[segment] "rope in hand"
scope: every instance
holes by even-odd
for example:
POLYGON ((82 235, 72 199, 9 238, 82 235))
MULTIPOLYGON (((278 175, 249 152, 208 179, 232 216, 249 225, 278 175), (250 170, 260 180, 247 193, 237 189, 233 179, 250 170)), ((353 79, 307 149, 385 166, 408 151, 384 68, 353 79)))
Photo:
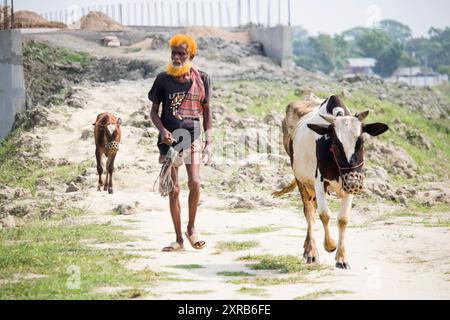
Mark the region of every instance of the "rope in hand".
MULTIPOLYGON (((158 191, 162 197, 166 197, 172 192, 174 191, 174 183, 172 179, 171 172, 173 165, 174 161, 178 154, 176 150, 171 146, 169 146, 169 149, 162 164, 162 166, 159 174, 153 185, 153 192, 156 192, 156 185, 159 181, 159 189, 158 191)), ((149 137, 151 137, 149 132, 145 127, 145 131, 149 137)))
POLYGON ((155 187, 159 180, 159 192, 162 197, 166 197, 172 192, 174 191, 174 185, 171 174, 171 170, 174 162, 174 160, 177 155, 177 151, 171 146, 170 146, 163 163, 158 178, 154 181, 153 191, 156 192, 155 187))

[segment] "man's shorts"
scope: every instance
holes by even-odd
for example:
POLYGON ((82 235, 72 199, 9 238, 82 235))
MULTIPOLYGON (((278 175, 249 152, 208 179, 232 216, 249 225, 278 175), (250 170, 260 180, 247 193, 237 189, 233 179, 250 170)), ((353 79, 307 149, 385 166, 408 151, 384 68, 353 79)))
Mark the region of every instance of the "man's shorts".
MULTIPOLYGON (((173 166, 175 167, 179 167, 183 165, 183 163, 186 164, 200 164, 202 148, 202 144, 199 138, 192 143, 191 144, 190 149, 185 149, 179 152, 178 156, 175 159, 173 166)), ((161 165, 164 161, 166 157, 164 154, 160 154, 159 158, 159 162, 161 165)))

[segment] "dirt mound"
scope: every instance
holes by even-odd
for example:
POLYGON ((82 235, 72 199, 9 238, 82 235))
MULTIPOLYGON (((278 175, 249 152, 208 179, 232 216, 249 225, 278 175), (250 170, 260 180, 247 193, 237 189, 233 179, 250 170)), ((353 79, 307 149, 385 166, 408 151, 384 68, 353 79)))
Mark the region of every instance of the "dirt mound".
POLYGON ((57 22, 50 22, 45 19, 37 13, 30 11, 19 11, 14 14, 14 24, 16 28, 64 28, 67 26, 63 23, 57 22))
POLYGON ((118 31, 127 30, 127 28, 121 24, 113 20, 104 13, 95 11, 91 11, 89 14, 83 17, 79 20, 77 24, 78 24, 80 29, 86 31, 118 31))
POLYGON ((153 41, 153 39, 151 38, 147 38, 139 42, 133 44, 127 47, 127 48, 134 49, 139 49, 146 50, 152 47, 153 41))
POLYGON ((247 43, 251 41, 250 36, 248 32, 231 32, 224 30, 220 28, 210 27, 204 27, 195 26, 186 28, 181 32, 185 33, 190 34, 197 37, 201 37, 220 38, 227 41, 235 41, 244 43, 247 42, 247 43))

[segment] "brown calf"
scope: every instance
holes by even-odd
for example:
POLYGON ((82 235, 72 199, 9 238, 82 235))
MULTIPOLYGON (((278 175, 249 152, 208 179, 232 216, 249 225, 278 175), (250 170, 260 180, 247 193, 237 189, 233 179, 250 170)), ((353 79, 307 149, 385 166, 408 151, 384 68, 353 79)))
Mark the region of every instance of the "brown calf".
POLYGON ((98 187, 98 191, 100 191, 102 186, 104 185, 104 190, 112 194, 113 192, 112 176, 114 168, 114 162, 121 138, 121 128, 122 120, 111 113, 107 112, 98 115, 95 123, 94 124, 94 135, 96 147, 95 154, 96 155, 97 169, 99 176, 98 187), (106 179, 104 184, 102 180, 103 168, 102 164, 103 162, 103 155, 107 156, 106 167, 106 179))

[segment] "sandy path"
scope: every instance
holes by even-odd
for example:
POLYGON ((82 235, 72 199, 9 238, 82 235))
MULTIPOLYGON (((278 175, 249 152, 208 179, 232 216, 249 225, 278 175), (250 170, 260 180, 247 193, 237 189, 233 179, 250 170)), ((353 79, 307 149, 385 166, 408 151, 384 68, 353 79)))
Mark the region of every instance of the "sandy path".
MULTIPOLYGON (((321 245, 319 251, 321 264, 331 268, 302 275, 306 280, 296 284, 258 287, 266 290, 263 297, 237 291, 243 287, 256 288, 254 284, 233 284, 228 282, 233 278, 217 275, 220 271, 243 271, 270 278, 292 276, 279 274, 273 271, 253 271, 248 266, 248 262, 238 261, 239 257, 249 254, 298 255, 302 252, 306 223, 299 208, 277 208, 239 213, 228 210, 229 202, 204 193, 199 207, 198 228, 207 242, 207 247, 201 251, 195 251, 185 241, 186 251, 177 253, 161 253, 160 249, 174 240, 167 200, 152 192, 152 186, 158 171, 155 130, 148 129, 153 138, 148 138, 143 129, 130 126, 131 114, 148 107, 146 96, 151 80, 135 82, 121 82, 80 87, 76 94, 87 102, 85 109, 76 109, 65 106, 58 107, 52 116, 55 121, 66 124, 55 129, 45 128, 36 129, 47 145, 46 156, 56 159, 64 159, 76 163, 86 160, 95 160, 93 137, 86 140, 80 139, 82 130, 92 130, 92 124, 98 113, 108 110, 116 113, 122 117, 124 138, 116 160, 117 171, 114 175, 115 191, 113 195, 96 191, 97 176, 94 168, 89 170, 88 180, 89 186, 79 192, 69 194, 69 204, 85 208, 92 214, 88 218, 125 226, 130 229, 125 233, 136 238, 132 242, 118 245, 128 251, 141 254, 142 258, 129 262, 128 268, 139 270, 147 268, 156 271, 172 272, 174 277, 182 279, 162 283, 156 287, 147 288, 159 299, 289 299, 324 290, 346 290, 350 293, 330 295, 323 298, 353 299, 450 299, 450 271, 449 228, 427 228, 421 223, 410 218, 398 218, 370 223, 368 228, 349 228, 347 234, 347 248, 352 269, 348 271, 334 269, 334 255, 326 253, 321 245), (259 241, 258 247, 246 251, 218 253, 215 247, 218 241, 250 241, 259 241), (240 230, 261 226, 270 226, 276 228, 274 232, 255 234, 235 234, 240 230), (128 205, 134 208, 134 215, 111 215, 111 210, 119 205, 128 205), (173 266, 197 264, 203 267, 198 269, 180 269, 173 266)), ((368 221, 371 216, 378 214, 374 208, 372 213, 357 207, 353 210, 351 224, 368 221)), ((187 224, 187 193, 184 185, 181 197, 183 225, 187 224)), ((214 169, 202 168, 203 180, 214 176, 214 169)), ((317 243, 321 244, 323 235, 322 226, 316 223, 317 243)), ((335 214, 332 221, 332 234, 337 238, 335 214)), ((101 248, 119 246, 116 244, 100 244, 95 246, 101 248)), ((182 169, 182 182, 186 183, 186 176, 182 169)))

